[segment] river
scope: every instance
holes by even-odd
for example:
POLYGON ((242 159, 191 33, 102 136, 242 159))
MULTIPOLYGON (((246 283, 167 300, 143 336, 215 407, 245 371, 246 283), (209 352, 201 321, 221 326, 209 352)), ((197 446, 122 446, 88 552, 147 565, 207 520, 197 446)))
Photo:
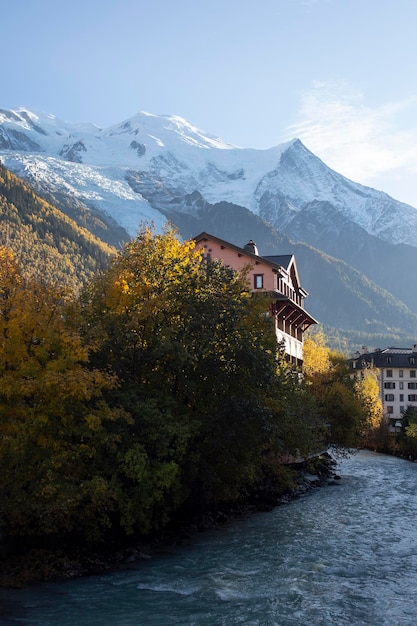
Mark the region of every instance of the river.
POLYGON ((417 465, 393 457, 362 451, 339 464, 340 484, 317 489, 292 502, 265 513, 259 513, 209 532, 202 533, 189 542, 122 571, 60 583, 50 583, 21 590, 0 590, 0 606, 4 606, 5 614, 0 620, 0 625, 85 626, 228 626, 238 624, 248 626, 416 626, 417 616, 417 465))

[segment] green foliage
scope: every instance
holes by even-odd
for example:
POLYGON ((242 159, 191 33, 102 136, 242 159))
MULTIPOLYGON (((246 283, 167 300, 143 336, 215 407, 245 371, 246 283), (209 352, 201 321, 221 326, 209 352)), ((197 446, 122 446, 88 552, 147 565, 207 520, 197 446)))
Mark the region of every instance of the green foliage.
POLYGON ((283 360, 263 298, 251 297, 244 277, 217 262, 203 262, 191 243, 181 244, 172 230, 156 236, 146 228, 122 252, 111 265, 82 295, 82 316, 86 337, 96 345, 91 361, 98 368, 111 367, 120 381, 120 387, 105 395, 108 403, 121 405, 132 419, 123 440, 127 446, 114 477, 125 497, 121 524, 129 530, 143 531, 165 522, 161 517, 161 501, 166 518, 173 516, 180 506, 201 510, 218 503, 238 499, 247 486, 257 480, 266 456, 276 458, 288 449, 311 450, 317 444, 318 432, 316 418, 309 411, 305 392, 283 360), (133 443, 141 472, 127 474, 125 469, 133 443))
POLYGON ((417 458, 417 408, 410 405, 408 405, 403 415, 401 431, 395 436, 395 442, 397 450, 397 454, 401 454, 403 456, 413 458, 417 458))
POLYGON ((417 438, 417 408, 409 405, 405 411, 403 415, 403 427, 407 436, 413 438, 417 438))
POLYGON ((369 346, 371 350, 374 347, 400 345, 411 346, 415 342, 416 332, 409 328, 405 324, 399 328, 388 327, 383 331, 379 332, 375 332, 375 328, 368 320, 362 324, 361 330, 350 329, 345 327, 341 328, 335 328, 327 325, 323 325, 327 343, 330 348, 336 351, 344 354, 346 358, 357 351, 362 351, 364 347, 369 346))
POLYGON ((101 273, 86 285, 77 299, 70 298, 64 289, 24 275, 10 250, 1 248, 0 265, 0 499, 6 503, 1 513, 0 526, 4 534, 76 536, 104 541, 113 535, 149 534, 164 527, 172 520, 240 499, 268 475, 288 486, 290 477, 281 464, 287 454, 306 455, 321 446, 323 431, 315 399, 284 360, 267 310, 268 300, 250 296, 245 277, 216 262, 204 262, 192 242, 181 243, 172 229, 158 235, 143 227, 137 238, 126 246, 101 273))
POLYGON ((401 427, 397 427, 395 432, 390 428, 388 420, 383 420, 378 427, 371 430, 368 434, 365 444, 368 447, 376 451, 403 457, 412 460, 417 460, 417 408, 409 405, 403 414, 401 422, 401 427))
MULTIPOLYGON (((109 363, 122 382, 116 398, 132 416, 131 434, 141 438, 142 459, 152 459, 154 476, 162 469, 166 479, 158 489, 152 489, 147 496, 148 508, 159 504, 161 489, 165 491, 165 513, 169 513, 169 499, 173 507, 178 506, 178 499, 193 498, 201 506, 238 497, 241 486, 254 477, 266 439, 266 423, 271 420, 271 412, 264 404, 264 396, 270 388, 275 374, 276 343, 270 320, 265 316, 264 302, 251 298, 243 278, 220 263, 204 263, 189 243, 181 244, 172 230, 156 236, 145 229, 122 253, 84 296, 86 331, 91 338, 100 337, 100 345, 91 359, 99 368, 109 363), (147 417, 151 406, 153 411, 152 420, 147 417)), ((144 509, 138 497, 137 486, 131 477, 129 501, 138 501, 137 511, 144 509)))

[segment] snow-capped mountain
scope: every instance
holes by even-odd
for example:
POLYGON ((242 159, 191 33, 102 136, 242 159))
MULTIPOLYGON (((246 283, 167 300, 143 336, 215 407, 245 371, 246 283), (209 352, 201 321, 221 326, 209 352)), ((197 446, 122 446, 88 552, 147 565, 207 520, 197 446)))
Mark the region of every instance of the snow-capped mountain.
POLYGON ((369 234, 391 243, 403 243, 417 247, 417 211, 412 207, 394 200, 384 193, 355 183, 330 169, 298 140, 293 141, 265 150, 241 149, 203 132, 177 116, 157 116, 142 112, 133 117, 107 129, 101 129, 91 124, 69 124, 51 115, 36 113, 21 108, 12 111, 0 110, 0 158, 6 166, 44 191, 70 193, 88 206, 105 212, 132 235, 136 234, 138 223, 144 220, 153 221, 158 228, 165 220, 174 204, 178 210, 193 212, 193 204, 184 200, 197 190, 209 204, 225 201, 244 206, 283 232, 291 231, 291 225, 301 212, 305 223, 309 202, 327 202, 344 220, 352 222, 369 234))
MULTIPOLYGON (((101 220, 100 238, 106 229, 114 234, 105 241, 119 243, 136 234, 140 223, 151 222, 160 230, 168 219, 175 223, 184 237, 190 237, 204 230, 239 245, 255 236, 261 254, 275 254, 278 246, 297 248, 297 261, 302 276, 307 276, 310 283, 304 285, 311 294, 308 305, 313 316, 332 326, 336 320, 345 328, 360 328, 362 323, 370 327, 375 326, 372 312, 363 313, 360 303, 355 309, 355 270, 365 275, 379 289, 388 291, 380 302, 389 297, 411 311, 417 311, 417 291, 410 281, 410 273, 417 264, 417 209, 390 198, 387 194, 353 182, 330 169, 297 139, 266 150, 242 149, 204 132, 177 116, 158 116, 142 112, 125 121, 105 129, 89 124, 70 124, 51 115, 20 108, 13 110, 0 109, 0 161, 74 218, 77 206, 101 220), (322 252, 341 261, 334 275, 344 275, 343 284, 352 283, 350 295, 345 301, 323 289, 321 284, 328 258, 324 259, 322 252), (308 245, 316 248, 321 256, 314 255, 308 245)), ((360 302, 369 300, 365 292, 360 302)))

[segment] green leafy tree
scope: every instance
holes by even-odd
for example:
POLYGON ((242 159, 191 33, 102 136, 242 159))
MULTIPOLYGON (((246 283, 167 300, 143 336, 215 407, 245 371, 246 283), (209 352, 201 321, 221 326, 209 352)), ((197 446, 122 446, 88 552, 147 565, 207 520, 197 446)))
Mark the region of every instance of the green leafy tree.
POLYGON ((400 431, 396 434, 395 438, 391 437, 391 447, 396 454, 399 454, 405 457, 413 459, 417 458, 417 408, 409 405, 404 412, 402 418, 402 425, 400 431))
POLYGON ((120 380, 120 387, 106 395, 111 405, 118 404, 133 418, 123 436, 124 447, 114 478, 120 498, 123 526, 130 530, 148 531, 164 523, 181 505, 205 509, 215 502, 230 501, 239 497, 244 486, 256 479, 265 449, 277 444, 276 414, 266 399, 276 391, 278 348, 270 319, 266 314, 266 299, 250 297, 245 277, 217 262, 205 262, 190 242, 181 243, 173 229, 157 235, 145 227, 113 262, 109 270, 99 277, 83 297, 84 332, 97 347, 92 357, 94 365, 101 369, 110 366, 120 380))
POLYGON ((181 242, 172 228, 158 235, 145 227, 83 291, 77 301, 63 289, 24 275, 11 251, 0 248, 0 496, 5 505, 0 516, 0 528, 7 534, 75 536, 99 540, 131 533, 143 535, 163 528, 170 520, 244 497, 271 469, 276 479, 286 453, 306 455, 316 449, 321 433, 316 400, 285 361, 268 314, 268 299, 249 294, 246 277, 217 262, 204 261, 192 242, 181 242))
POLYGON ((403 422, 406 434, 409 438, 417 439, 417 408, 409 405, 405 411, 403 415, 403 422))

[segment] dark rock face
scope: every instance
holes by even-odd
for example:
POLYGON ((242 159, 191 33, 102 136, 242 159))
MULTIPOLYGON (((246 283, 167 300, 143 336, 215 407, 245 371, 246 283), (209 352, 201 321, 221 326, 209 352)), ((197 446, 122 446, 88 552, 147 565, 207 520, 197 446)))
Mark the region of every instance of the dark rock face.
POLYGON ((67 144, 66 143, 60 152, 60 156, 62 156, 65 160, 77 163, 82 163, 82 159, 81 152, 86 152, 87 150, 83 141, 80 140, 71 145, 67 144))
POLYGON ((130 143, 130 147, 135 150, 139 158, 146 154, 146 146, 143 144, 134 140, 130 143))
POLYGON ((0 149, 30 151, 40 152, 42 150, 40 145, 26 136, 23 132, 13 129, 5 129, 0 127, 0 149))

